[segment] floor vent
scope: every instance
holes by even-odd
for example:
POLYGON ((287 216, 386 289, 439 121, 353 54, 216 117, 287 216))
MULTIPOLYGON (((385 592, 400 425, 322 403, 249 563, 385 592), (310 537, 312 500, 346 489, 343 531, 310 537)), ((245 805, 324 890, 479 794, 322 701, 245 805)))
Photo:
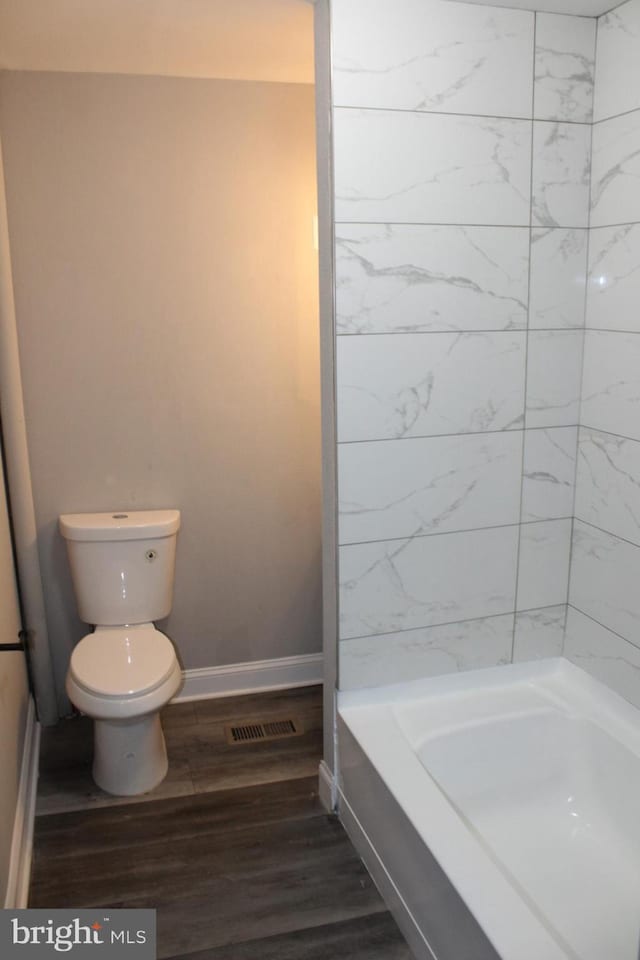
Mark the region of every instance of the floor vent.
POLYGON ((298 720, 288 719, 261 723, 253 723, 225 726, 227 741, 231 744, 251 743, 299 736, 304 732, 302 725, 298 720))

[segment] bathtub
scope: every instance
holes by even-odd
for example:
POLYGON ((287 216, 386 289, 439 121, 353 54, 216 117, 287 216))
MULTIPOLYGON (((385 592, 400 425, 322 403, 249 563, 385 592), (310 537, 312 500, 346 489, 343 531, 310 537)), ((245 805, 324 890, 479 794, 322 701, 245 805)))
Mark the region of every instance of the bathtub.
POLYGON ((339 812, 343 822, 406 935, 416 957, 461 960, 638 960, 640 921, 640 711, 566 660, 557 659, 486 669, 381 688, 338 694, 339 812))

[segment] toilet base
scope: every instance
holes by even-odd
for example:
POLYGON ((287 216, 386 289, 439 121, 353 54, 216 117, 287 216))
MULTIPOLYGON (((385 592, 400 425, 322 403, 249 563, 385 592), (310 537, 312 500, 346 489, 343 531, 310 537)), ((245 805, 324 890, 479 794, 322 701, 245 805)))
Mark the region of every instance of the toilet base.
POLYGON ((93 780, 105 792, 118 796, 133 796, 151 791, 160 784, 167 774, 168 761, 165 741, 158 711, 140 717, 114 720, 94 719, 94 745, 93 780))

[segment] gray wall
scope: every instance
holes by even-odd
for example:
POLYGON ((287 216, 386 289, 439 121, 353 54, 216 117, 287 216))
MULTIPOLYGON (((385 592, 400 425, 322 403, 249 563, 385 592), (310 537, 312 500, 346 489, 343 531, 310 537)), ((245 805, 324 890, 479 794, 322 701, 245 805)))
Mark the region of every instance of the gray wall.
POLYGON ((62 541, 55 527, 60 512, 179 507, 182 513, 174 610, 167 624, 185 667, 192 668, 315 652, 320 648, 320 502, 317 265, 312 229, 315 200, 314 92, 310 86, 122 76, 4 73, 0 80, 0 120, 4 146, 11 241, 30 450, 46 600, 59 688, 72 645, 86 630, 76 617, 62 541))

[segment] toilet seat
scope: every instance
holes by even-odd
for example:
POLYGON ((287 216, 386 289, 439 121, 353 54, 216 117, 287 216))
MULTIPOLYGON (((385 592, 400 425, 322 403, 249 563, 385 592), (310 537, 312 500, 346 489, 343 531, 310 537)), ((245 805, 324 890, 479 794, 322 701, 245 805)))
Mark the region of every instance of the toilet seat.
POLYGON ((170 640, 150 623, 131 626, 99 627, 80 641, 71 655, 70 673, 77 686, 93 697, 122 699, 145 696, 160 687, 176 669, 177 661, 174 648, 170 640))

